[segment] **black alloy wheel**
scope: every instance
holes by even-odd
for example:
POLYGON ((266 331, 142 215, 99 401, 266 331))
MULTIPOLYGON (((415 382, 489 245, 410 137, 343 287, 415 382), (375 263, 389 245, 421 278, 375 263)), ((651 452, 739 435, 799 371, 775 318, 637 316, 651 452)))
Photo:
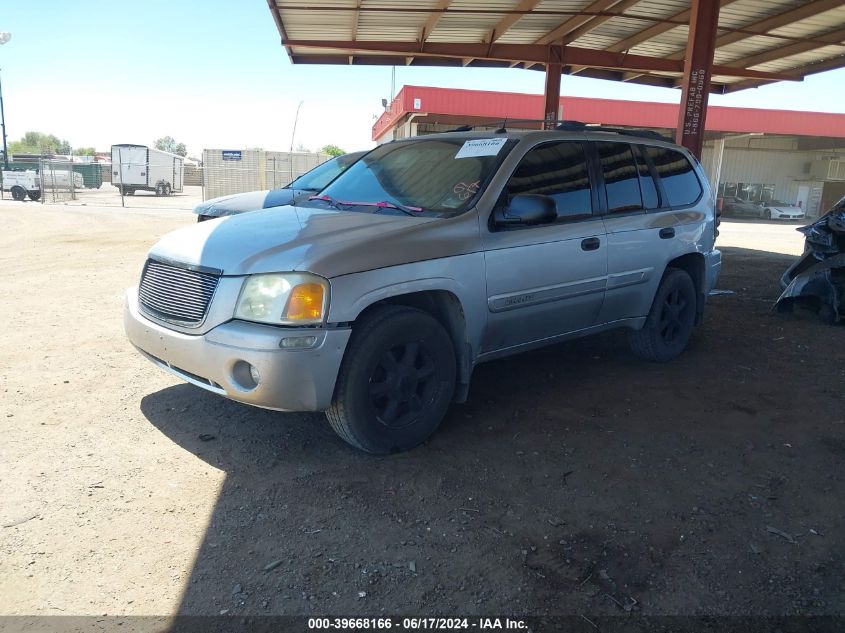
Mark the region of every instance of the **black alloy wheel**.
POLYGON ((414 423, 432 398, 437 388, 434 361, 429 350, 414 340, 393 346, 384 353, 378 362, 370 379, 369 388, 370 401, 379 422, 389 428, 400 429, 414 423))

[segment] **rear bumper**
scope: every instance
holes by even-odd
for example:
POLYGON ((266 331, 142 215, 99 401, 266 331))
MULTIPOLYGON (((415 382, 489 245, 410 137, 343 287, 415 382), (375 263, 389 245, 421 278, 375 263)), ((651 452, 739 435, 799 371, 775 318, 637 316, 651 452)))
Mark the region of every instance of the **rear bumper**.
POLYGON ((201 335, 189 335, 171 330, 147 318, 138 310, 137 289, 127 291, 124 312, 124 326, 128 339, 143 355, 160 368, 190 383, 233 400, 264 408, 288 411, 322 411, 330 405, 340 364, 351 332, 350 328, 324 329, 300 329, 282 328, 240 321, 229 321, 201 335), (280 349, 281 338, 316 337, 314 344, 306 349, 280 349), (247 363, 256 369, 260 378, 256 386, 252 381, 248 367, 247 363))

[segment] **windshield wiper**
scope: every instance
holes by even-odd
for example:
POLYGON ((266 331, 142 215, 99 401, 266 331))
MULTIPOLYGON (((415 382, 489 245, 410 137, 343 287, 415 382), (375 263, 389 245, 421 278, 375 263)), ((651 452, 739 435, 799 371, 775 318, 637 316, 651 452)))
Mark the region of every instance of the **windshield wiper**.
POLYGON ((348 207, 362 206, 369 207, 375 207, 379 209, 388 208, 398 210, 408 215, 416 217, 420 213, 424 212, 423 208, 398 204, 390 201, 369 202, 351 201, 339 201, 327 195, 323 194, 324 195, 310 196, 308 200, 318 200, 327 202, 335 208, 342 211, 341 206, 348 207))
POLYGON ((399 210, 408 215, 416 217, 418 214, 423 212, 423 208, 398 204, 390 201, 382 201, 378 202, 365 202, 343 203, 341 204, 347 204, 359 206, 366 206, 375 207, 380 209, 387 208, 399 210))
POLYGON ((345 209, 342 209, 339 202, 333 198, 327 195, 315 195, 313 196, 309 196, 308 201, 317 200, 327 202, 330 206, 338 210, 342 211, 345 209))

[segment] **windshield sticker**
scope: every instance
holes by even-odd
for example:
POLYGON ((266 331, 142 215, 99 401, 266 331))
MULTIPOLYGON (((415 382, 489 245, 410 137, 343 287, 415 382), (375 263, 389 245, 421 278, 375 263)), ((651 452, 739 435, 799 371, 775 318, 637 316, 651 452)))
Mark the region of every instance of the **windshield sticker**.
POLYGON ((472 157, 491 156, 497 155, 506 142, 507 138, 497 138, 495 139, 478 139, 466 141, 455 156, 455 159, 459 159, 472 157))
POLYGON ((462 200, 468 200, 476 194, 480 186, 480 181, 476 181, 469 183, 461 182, 457 183, 453 189, 453 192, 462 200))

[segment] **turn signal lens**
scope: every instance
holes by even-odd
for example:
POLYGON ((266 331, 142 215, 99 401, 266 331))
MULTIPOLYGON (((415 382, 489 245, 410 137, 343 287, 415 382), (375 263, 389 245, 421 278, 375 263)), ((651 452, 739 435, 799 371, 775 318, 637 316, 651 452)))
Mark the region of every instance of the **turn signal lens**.
POLYGON ((285 319, 292 321, 317 321, 322 320, 323 315, 324 297, 324 287, 318 283, 306 283, 295 286, 289 297, 285 312, 285 319))

